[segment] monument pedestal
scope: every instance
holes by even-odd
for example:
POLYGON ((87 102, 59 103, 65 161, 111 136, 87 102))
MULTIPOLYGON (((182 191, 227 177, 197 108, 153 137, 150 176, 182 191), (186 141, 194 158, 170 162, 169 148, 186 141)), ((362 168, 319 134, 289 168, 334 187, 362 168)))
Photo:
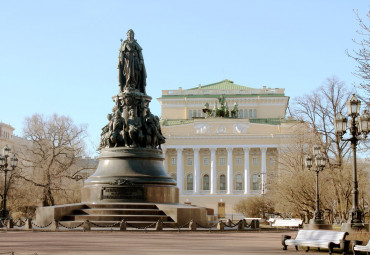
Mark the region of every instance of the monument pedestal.
POLYGON ((81 203, 75 204, 37 208, 36 215, 36 224, 46 225, 55 220, 63 222, 64 226, 73 226, 87 219, 100 225, 106 224, 111 225, 122 220, 145 226, 160 219, 169 224, 183 225, 192 220, 202 225, 207 226, 209 219, 206 208, 188 205, 179 204, 179 190, 176 186, 176 181, 166 173, 162 163, 164 159, 161 150, 149 148, 134 148, 121 147, 117 148, 103 148, 99 157, 99 163, 96 172, 87 179, 82 190, 81 203), (157 212, 152 215, 156 209, 157 212))
POLYGON ((82 189, 82 203, 128 202, 168 203, 179 203, 179 192, 175 182, 165 171, 162 163, 164 159, 161 150, 149 148, 106 148, 101 150, 99 158, 99 163, 96 172, 85 181, 85 185, 82 189))

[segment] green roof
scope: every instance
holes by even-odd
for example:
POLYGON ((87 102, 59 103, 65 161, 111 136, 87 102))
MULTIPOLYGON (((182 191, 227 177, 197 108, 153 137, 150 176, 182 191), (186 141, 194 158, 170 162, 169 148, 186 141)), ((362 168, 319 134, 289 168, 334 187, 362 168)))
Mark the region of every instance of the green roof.
POLYGON ((208 89, 221 90, 241 90, 250 89, 252 88, 248 87, 242 85, 234 84, 234 82, 230 80, 226 79, 224 80, 219 82, 206 85, 199 87, 195 87, 187 90, 205 89, 210 90, 208 89))

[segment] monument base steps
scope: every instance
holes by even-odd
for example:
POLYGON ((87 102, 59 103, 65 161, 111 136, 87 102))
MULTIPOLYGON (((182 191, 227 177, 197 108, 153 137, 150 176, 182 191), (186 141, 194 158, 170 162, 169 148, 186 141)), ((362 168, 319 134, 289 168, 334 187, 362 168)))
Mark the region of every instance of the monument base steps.
POLYGON ((202 225, 207 226, 210 222, 210 215, 207 215, 206 208, 180 204, 129 203, 82 203, 78 204, 73 204, 56 206, 42 207, 37 208, 36 213, 36 224, 41 225, 46 225, 56 219, 61 225, 72 228, 87 220, 99 227, 107 226, 108 227, 119 222, 124 221, 132 227, 142 228, 153 225, 160 220, 164 223, 164 227, 172 227, 181 226, 192 220, 202 225))

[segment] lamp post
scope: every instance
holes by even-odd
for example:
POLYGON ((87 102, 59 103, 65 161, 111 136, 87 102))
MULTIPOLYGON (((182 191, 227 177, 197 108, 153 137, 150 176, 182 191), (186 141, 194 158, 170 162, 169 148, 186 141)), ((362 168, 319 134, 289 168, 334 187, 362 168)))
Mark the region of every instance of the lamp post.
MULTIPOLYGON (((326 164, 326 159, 324 154, 320 152, 321 148, 317 145, 316 144, 313 148, 313 152, 315 160, 315 166, 316 166, 313 170, 315 171, 316 175, 316 208, 314 214, 314 216, 312 220, 310 220, 310 224, 324 224, 324 219, 323 221, 320 209, 319 194, 319 181, 318 176, 319 178, 319 172, 323 170, 326 164)), ((306 166, 310 171, 313 165, 313 160, 310 156, 306 156, 305 162, 306 166)))
POLYGON ((346 141, 350 141, 352 149, 353 155, 353 181, 352 194, 353 200, 352 207, 349 213, 348 223, 355 227, 363 227, 363 216, 362 212, 359 207, 359 194, 357 176, 357 164, 356 155, 357 145, 360 139, 359 137, 362 133, 365 139, 370 130, 370 117, 366 111, 363 112, 362 116, 360 116, 360 110, 361 102, 353 93, 351 97, 347 102, 347 107, 348 115, 351 117, 349 131, 351 137, 347 139, 343 139, 343 135, 346 133, 347 127, 347 119, 340 113, 338 113, 335 122, 335 128, 337 136, 339 136, 341 140, 346 141))
POLYGON ((15 154, 11 157, 9 156, 11 149, 6 145, 3 149, 3 155, 0 154, 0 171, 4 171, 4 185, 3 202, 2 209, 0 212, 0 219, 4 220, 5 219, 7 218, 8 214, 8 212, 6 208, 7 194, 7 172, 10 171, 14 170, 17 165, 18 161, 18 160, 15 154), (8 169, 8 158, 10 157, 10 165, 12 169, 8 169))
POLYGON ((259 173, 258 176, 261 180, 260 181, 261 195, 264 196, 266 192, 266 182, 265 184, 266 178, 266 173, 259 173))

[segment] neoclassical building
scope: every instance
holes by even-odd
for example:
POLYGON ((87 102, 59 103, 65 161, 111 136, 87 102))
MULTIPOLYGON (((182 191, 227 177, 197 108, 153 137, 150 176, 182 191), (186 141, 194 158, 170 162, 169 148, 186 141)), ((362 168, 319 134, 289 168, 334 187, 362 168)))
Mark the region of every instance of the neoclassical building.
POLYGON ((230 215, 235 213, 233 209, 235 203, 243 197, 264 194, 268 189, 268 183, 273 181, 275 176, 279 173, 279 152, 281 145, 285 144, 291 135, 293 122, 285 119, 289 98, 285 96, 284 89, 276 88, 272 89, 265 87, 258 89, 235 84, 228 79, 220 82, 188 89, 168 90, 162 91, 162 96, 158 99, 161 105, 162 115, 162 131, 166 139, 163 149, 165 157, 164 165, 169 174, 177 180, 177 184, 180 190, 180 201, 213 208, 217 211, 218 202, 223 201, 226 205, 226 213, 230 215), (215 117, 214 111, 209 117, 203 112, 206 102, 209 109, 214 109, 220 106, 219 96, 224 96, 225 101, 224 105, 231 110, 236 102, 238 110, 237 118, 225 117, 215 117))
POLYGON ((0 154, 4 153, 3 152, 3 148, 6 146, 7 146, 13 150, 14 144, 14 140, 13 133, 15 129, 14 129, 11 125, 0 122, 0 154))

